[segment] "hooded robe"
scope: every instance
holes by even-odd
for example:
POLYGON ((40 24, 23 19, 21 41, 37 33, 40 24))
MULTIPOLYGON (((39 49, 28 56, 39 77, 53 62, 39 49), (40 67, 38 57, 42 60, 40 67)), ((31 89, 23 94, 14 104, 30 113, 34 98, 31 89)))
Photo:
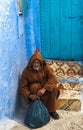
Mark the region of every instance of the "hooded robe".
POLYGON ((21 79, 20 89, 22 96, 26 99, 24 100, 28 100, 29 99, 29 95, 32 94, 37 94, 37 91, 42 88, 45 88, 46 90, 46 91, 40 98, 40 99, 44 104, 47 108, 49 112, 53 112, 56 111, 56 102, 58 97, 60 93, 59 89, 57 87, 57 83, 58 83, 57 79, 54 74, 52 69, 51 68, 45 61, 41 55, 38 49, 34 52, 34 53, 30 59, 28 64, 26 68, 23 71, 21 79), (33 64, 34 60, 39 60, 41 64, 40 70, 39 71, 35 70, 33 70, 33 64))

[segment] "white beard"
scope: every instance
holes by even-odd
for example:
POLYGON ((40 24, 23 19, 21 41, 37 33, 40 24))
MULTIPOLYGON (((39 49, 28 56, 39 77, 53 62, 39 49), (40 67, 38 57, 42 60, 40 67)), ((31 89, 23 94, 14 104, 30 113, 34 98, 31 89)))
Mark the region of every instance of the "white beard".
POLYGON ((40 69, 40 67, 36 68, 33 68, 34 70, 39 71, 40 69))

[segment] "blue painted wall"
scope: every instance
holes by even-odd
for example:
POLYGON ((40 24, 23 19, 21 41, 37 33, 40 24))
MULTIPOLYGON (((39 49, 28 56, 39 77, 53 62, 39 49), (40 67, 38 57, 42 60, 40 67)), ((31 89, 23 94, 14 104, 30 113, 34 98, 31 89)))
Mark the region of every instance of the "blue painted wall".
MULTIPOLYGON (((39 9, 39 0, 33 1, 35 0, 23 0, 22 3, 23 11, 23 15, 19 17, 19 18, 23 20, 24 24, 24 29, 25 39, 26 43, 25 41, 25 46, 27 53, 26 52, 27 63, 28 61, 35 50, 37 48, 39 48, 41 51, 40 38, 40 24, 39 9)), ((15 120, 19 120, 21 123, 25 121, 24 120, 27 110, 27 106, 28 107, 24 101, 21 97, 18 89, 17 101, 16 108, 15 116, 15 120)), ((21 27, 21 25, 18 26, 21 27)))
POLYGON ((36 48, 40 48, 41 50, 40 45, 40 24, 39 9, 39 0, 26 0, 28 5, 28 10, 24 12, 24 17, 25 29, 26 39, 26 43, 27 53, 28 51, 27 59, 29 60, 30 57, 33 53, 36 48))
POLYGON ((18 17, 18 12, 16 2, 15 0, 0 0, 0 119, 1 119, 5 116, 11 118, 15 117, 14 116, 15 109, 16 105, 16 97, 19 84, 19 79, 22 71, 27 62, 26 56, 27 56, 25 43, 25 39, 23 23, 23 19, 22 17, 18 17))
POLYGON ((27 62, 32 54, 36 48, 40 48, 40 37, 39 18, 39 0, 33 1, 35 0, 29 0, 31 1, 26 0, 28 4, 28 10, 21 15, 19 17, 18 13, 18 9, 16 0, 4 0, 6 1, 1 0, 0 3, 0 13, 1 11, 0 18, 0 119, 4 118, 5 116, 9 118, 14 118, 16 112, 20 103, 19 96, 20 98, 19 91, 19 83, 21 75, 22 72, 27 63, 27 62))

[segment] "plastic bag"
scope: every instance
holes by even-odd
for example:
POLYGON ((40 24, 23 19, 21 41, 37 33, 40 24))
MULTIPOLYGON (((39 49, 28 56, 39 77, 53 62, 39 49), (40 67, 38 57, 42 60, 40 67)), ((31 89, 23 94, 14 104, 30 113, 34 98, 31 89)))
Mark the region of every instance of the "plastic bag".
POLYGON ((24 120, 25 125, 26 125, 30 128, 37 128, 41 127, 46 124, 50 121, 50 116, 48 111, 44 104, 39 100, 35 100, 28 110, 27 115, 26 113, 25 122, 24 120))

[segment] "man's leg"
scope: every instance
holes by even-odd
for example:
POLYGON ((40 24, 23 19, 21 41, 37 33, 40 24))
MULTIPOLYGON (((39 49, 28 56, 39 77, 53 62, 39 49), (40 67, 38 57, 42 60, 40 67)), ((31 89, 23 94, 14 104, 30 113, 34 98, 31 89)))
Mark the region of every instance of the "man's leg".
POLYGON ((41 97, 41 101, 44 103, 48 110, 50 114, 54 119, 58 119, 59 117, 59 116, 56 112, 56 108, 57 98, 59 94, 58 88, 57 90, 55 86, 52 92, 45 91, 47 92, 41 97))

